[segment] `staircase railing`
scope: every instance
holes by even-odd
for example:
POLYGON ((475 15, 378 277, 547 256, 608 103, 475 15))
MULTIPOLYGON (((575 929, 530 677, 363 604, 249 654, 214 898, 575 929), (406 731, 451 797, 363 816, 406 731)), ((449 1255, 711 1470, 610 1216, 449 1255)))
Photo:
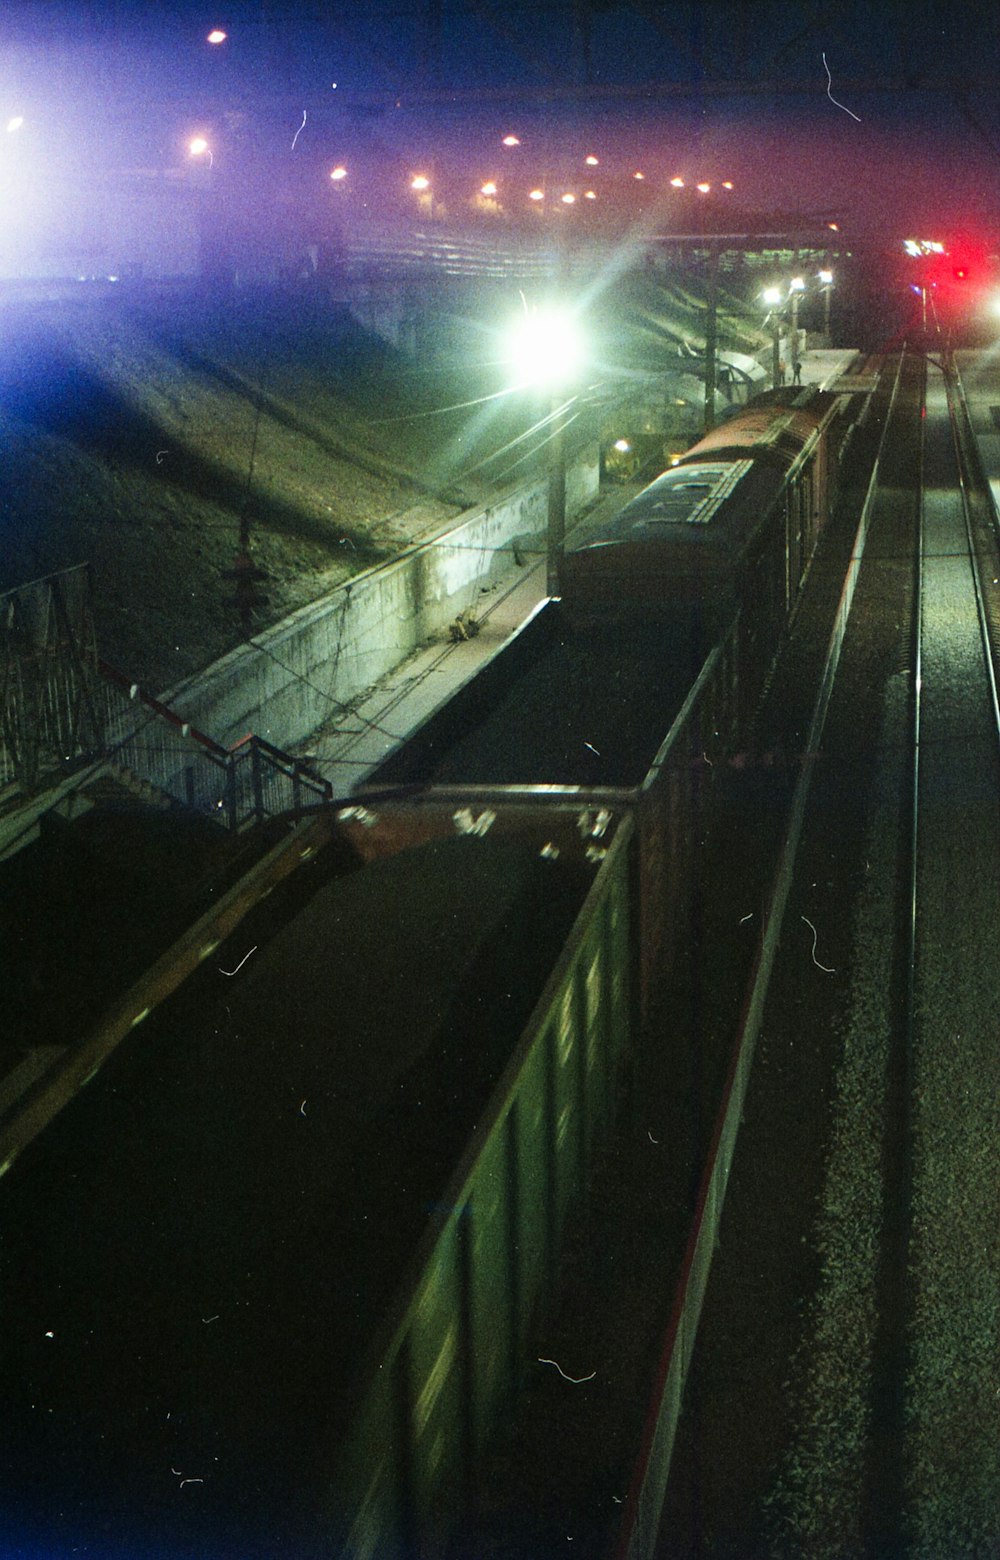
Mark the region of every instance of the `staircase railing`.
POLYGON ((265 816, 288 812, 299 815, 304 808, 332 799, 332 787, 306 763, 251 732, 227 749, 102 659, 98 663, 106 756, 109 761, 233 831, 265 816))

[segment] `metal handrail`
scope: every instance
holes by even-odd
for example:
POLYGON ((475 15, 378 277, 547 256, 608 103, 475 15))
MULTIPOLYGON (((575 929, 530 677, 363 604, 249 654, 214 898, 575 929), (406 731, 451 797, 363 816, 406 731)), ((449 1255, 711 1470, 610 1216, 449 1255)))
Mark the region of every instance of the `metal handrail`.
POLYGON ((97 664, 106 687, 126 696, 131 705, 139 704, 153 718, 149 724, 118 733, 106 731, 105 755, 112 762, 116 761, 185 804, 233 830, 265 816, 286 811, 300 812, 303 790, 315 801, 330 802, 333 786, 315 772, 309 764, 251 732, 227 748, 102 659, 97 664), (163 740, 164 727, 181 738, 180 745, 166 744, 163 740))

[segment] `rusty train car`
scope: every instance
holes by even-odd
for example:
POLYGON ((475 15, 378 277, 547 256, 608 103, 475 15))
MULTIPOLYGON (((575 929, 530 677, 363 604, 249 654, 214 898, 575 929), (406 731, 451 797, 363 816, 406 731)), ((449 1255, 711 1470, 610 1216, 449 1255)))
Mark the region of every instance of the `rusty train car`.
POLYGON ((690 632, 715 640, 737 612, 740 616, 731 697, 744 713, 757 695, 785 625, 792 614, 819 537, 835 501, 840 464, 854 417, 849 397, 832 391, 786 388, 762 394, 696 444, 611 519, 580 531, 569 541, 560 566, 560 592, 564 612, 575 625, 615 624, 632 632, 639 623, 687 620, 690 632))

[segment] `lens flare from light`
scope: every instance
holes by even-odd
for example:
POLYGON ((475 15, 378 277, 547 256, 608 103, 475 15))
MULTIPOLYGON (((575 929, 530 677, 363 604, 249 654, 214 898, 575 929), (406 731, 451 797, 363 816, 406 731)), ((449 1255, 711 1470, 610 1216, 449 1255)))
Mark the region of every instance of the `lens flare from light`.
POLYGON ((551 387, 572 379, 582 365, 584 357, 584 345, 578 322, 570 310, 557 307, 531 310, 518 316, 512 324, 507 337, 507 356, 517 383, 522 386, 551 387))

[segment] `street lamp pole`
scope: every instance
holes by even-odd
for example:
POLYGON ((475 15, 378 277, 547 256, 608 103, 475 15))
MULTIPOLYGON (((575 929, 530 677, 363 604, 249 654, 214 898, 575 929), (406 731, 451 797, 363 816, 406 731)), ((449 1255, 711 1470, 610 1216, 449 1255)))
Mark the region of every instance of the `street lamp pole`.
POLYGON ((781 348, 782 298, 779 288, 773 286, 765 289, 761 296, 764 303, 769 306, 769 313, 764 322, 765 327, 770 319, 772 331, 772 388, 777 389, 782 380, 780 348, 781 348))
POLYGON ((566 527, 566 432, 577 394, 570 388, 578 377, 583 348, 573 309, 552 305, 541 309, 527 309, 517 321, 508 341, 508 357, 516 367, 518 384, 533 390, 532 403, 541 413, 534 424, 537 431, 548 429, 546 478, 547 498, 546 546, 548 594, 557 594, 566 527))
POLYGON ((565 432, 566 405, 560 398, 558 392, 554 392, 551 401, 551 415, 554 421, 547 480, 547 593, 552 596, 558 593, 565 534, 566 502, 566 455, 565 432))
POLYGON ((800 357, 798 319, 799 295, 797 290, 792 293, 792 371, 793 383, 798 383, 800 378, 800 357))
POLYGON ((833 272, 828 267, 818 271, 818 278, 823 292, 824 312, 824 336, 828 346, 830 343, 830 321, 831 295, 834 278, 833 272))

